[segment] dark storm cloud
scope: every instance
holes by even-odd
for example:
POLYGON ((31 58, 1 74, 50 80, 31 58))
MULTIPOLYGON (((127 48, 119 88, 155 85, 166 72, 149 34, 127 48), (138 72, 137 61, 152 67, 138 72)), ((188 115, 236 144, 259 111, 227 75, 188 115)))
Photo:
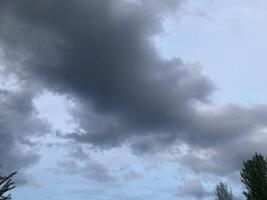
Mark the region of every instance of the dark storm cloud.
POLYGON ((0 152, 1 164, 0 171, 3 173, 9 173, 13 171, 23 170, 19 174, 19 182, 23 181, 27 177, 22 173, 24 173, 23 169, 27 167, 36 162, 39 158, 39 156, 32 140, 35 137, 39 137, 48 130, 47 124, 43 121, 37 118, 37 113, 33 106, 32 101, 32 95, 31 91, 16 91, 18 92, 1 90, 0 93, 0 152))
MULTIPOLYGON (((210 148, 219 154, 232 142, 244 137, 251 137, 251 133, 266 126, 267 106, 257 106, 249 108, 243 107, 237 105, 215 106, 211 104, 210 99, 214 86, 193 64, 186 64, 177 58, 170 60, 163 60, 157 52, 153 44, 153 37, 160 33, 162 20, 165 14, 179 8, 180 1, 144 1, 92 0, 88 1, 78 0, 60 0, 56 1, 38 0, 2 0, 0 7, 0 38, 8 70, 16 74, 23 80, 33 83, 37 83, 54 92, 69 96, 77 102, 77 107, 73 112, 76 122, 81 126, 79 130, 64 137, 75 139, 79 142, 88 143, 98 147, 109 148, 128 142, 136 153, 159 151, 169 145, 173 145, 178 141, 183 141, 192 147, 203 148, 210 148)), ((237 150, 233 154, 238 155, 237 150)))
MULTIPOLYGON (((112 122, 103 125, 105 121, 97 120, 101 127, 95 127, 92 131, 92 124, 82 116, 78 116, 81 127, 87 134, 82 136, 72 135, 79 140, 86 140, 91 143, 98 145, 114 146, 133 135, 143 134, 147 132, 162 132, 166 129, 188 126, 188 119, 192 114, 192 101, 207 101, 208 96, 213 89, 212 83, 192 66, 184 64, 181 60, 175 59, 168 61, 161 60, 153 45, 152 37, 161 30, 161 13, 155 12, 156 6, 149 1, 133 3, 127 3, 123 1, 63 1, 37 1, 27 0, 23 2, 14 0, 12 1, 3 1, 1 23, 2 30, 1 34, 7 58, 17 58, 20 65, 20 70, 16 67, 16 71, 24 78, 30 81, 40 81, 55 92, 71 95, 80 102, 82 111, 88 112, 92 104, 96 116, 112 122), (13 53, 15 47, 17 51, 13 53)), ((177 1, 166 1, 167 10, 175 4, 179 5, 177 1)), ((163 1, 157 1, 159 6, 163 5, 163 1)))

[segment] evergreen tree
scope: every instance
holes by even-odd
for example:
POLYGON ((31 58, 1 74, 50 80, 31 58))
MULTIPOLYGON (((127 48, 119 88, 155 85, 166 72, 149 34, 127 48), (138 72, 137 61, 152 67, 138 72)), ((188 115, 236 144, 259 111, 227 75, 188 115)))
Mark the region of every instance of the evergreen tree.
POLYGON ((247 200, 266 200, 267 198, 267 162, 265 158, 260 154, 256 153, 252 158, 252 159, 248 160, 243 163, 243 167, 241 171, 241 181, 244 183, 246 191, 242 193, 246 196, 247 200))
POLYGON ((216 187, 215 191, 216 197, 216 199, 214 200, 233 200, 233 197, 232 190, 227 188, 229 187, 224 183, 220 182, 216 187))
POLYGON ((15 188, 15 184, 13 180, 12 182, 12 177, 17 173, 15 172, 12 173, 7 176, 0 176, 0 200, 11 200, 11 196, 10 194, 6 194, 6 193, 15 188))

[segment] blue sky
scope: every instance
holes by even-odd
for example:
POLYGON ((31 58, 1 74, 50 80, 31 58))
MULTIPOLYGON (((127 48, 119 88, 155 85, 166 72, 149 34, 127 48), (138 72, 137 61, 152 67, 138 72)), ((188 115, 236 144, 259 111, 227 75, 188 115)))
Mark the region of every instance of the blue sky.
POLYGON ((212 0, 196 1, 193 0, 185 3, 183 11, 178 17, 167 19, 165 25, 166 34, 160 39, 159 48, 164 57, 170 58, 178 55, 187 62, 195 62, 200 65, 204 73, 208 75, 216 84, 218 88, 215 99, 216 101, 226 103, 232 102, 249 104, 262 103, 266 103, 266 97, 263 91, 266 85, 265 72, 266 58, 265 54, 267 41, 265 36, 266 18, 265 10, 267 5, 265 1, 225 1, 221 2, 212 0))
POLYGON ((4 0, 2 14, 0 38, 2 64, 1 87, 1 105, 4 109, 0 115, 8 125, 0 123, 0 139, 9 138, 8 148, 0 142, 0 149, 7 148, 0 156, 7 160, 2 171, 19 170, 17 182, 21 183, 13 192, 13 199, 49 199, 53 200, 84 199, 106 200, 117 199, 141 200, 148 199, 161 200, 165 199, 174 200, 214 199, 214 188, 218 182, 223 181, 232 187, 236 199, 242 199, 242 186, 238 176, 242 161, 249 158, 256 150, 266 155, 267 124, 264 118, 267 114, 265 90, 267 83, 265 76, 267 63, 266 12, 267 3, 262 0, 251 1, 247 0, 225 1, 208 0, 160 1, 112 1, 111 5, 104 1, 58 3, 46 3, 42 0, 39 5, 30 0, 26 0, 25 7, 15 0, 8 2, 4 0), (80 17, 88 17, 88 22, 80 17), (61 17, 66 14, 66 20, 61 17), (158 119, 157 114, 163 115, 158 119))

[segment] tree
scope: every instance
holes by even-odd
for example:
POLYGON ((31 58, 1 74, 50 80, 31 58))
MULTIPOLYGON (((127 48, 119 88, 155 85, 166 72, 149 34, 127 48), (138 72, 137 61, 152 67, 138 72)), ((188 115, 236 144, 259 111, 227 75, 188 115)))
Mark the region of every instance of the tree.
POLYGON ((12 173, 7 176, 0 176, 0 200, 9 200, 11 199, 11 195, 10 194, 6 194, 6 193, 15 188, 15 184, 13 180, 12 182, 12 177, 18 172, 14 172, 12 173))
POLYGON ((267 198, 267 162, 266 160, 261 154, 255 153, 252 159, 243 162, 243 167, 240 173, 241 175, 241 181, 244 183, 246 191, 243 192, 243 193, 247 199, 248 200, 266 200, 267 198))
POLYGON ((232 190, 227 188, 229 187, 224 183, 220 182, 216 187, 215 192, 216 196, 216 200, 233 200, 233 197, 232 190))

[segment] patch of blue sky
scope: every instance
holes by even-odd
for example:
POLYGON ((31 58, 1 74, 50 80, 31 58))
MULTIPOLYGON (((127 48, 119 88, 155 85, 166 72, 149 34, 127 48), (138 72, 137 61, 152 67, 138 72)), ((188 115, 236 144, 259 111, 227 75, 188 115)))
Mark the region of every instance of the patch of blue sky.
POLYGON ((202 66, 204 74, 214 81, 218 89, 214 97, 215 102, 224 103, 229 103, 227 102, 248 104, 265 103, 267 98, 264 93, 267 83, 265 75, 267 71, 266 65, 267 61, 266 53, 267 49, 267 39, 266 34, 267 16, 266 11, 267 3, 262 1, 253 2, 249 1, 224 1, 222 2, 210 0, 198 1, 190 0, 184 6, 184 14, 179 18, 168 18, 164 25, 166 33, 157 38, 157 46, 163 57, 167 58, 178 57, 182 58, 184 62, 197 63, 202 66))

